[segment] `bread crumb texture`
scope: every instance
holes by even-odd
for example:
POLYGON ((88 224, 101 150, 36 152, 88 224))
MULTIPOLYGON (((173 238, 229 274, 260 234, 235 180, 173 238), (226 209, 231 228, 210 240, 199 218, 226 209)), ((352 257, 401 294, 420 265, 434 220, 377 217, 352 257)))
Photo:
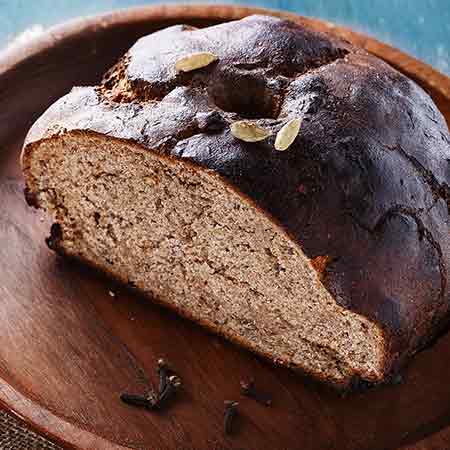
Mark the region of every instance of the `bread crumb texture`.
POLYGON ((375 380, 382 375, 383 359, 383 338, 379 328, 362 317, 339 306, 319 281, 316 273, 298 246, 274 223, 217 177, 204 170, 145 151, 132 144, 108 140, 104 137, 76 133, 42 142, 35 151, 30 171, 41 206, 50 211, 61 226, 62 236, 59 244, 67 255, 78 257, 135 286, 147 294, 243 345, 286 365, 303 369, 324 378, 344 383, 355 374, 375 380))

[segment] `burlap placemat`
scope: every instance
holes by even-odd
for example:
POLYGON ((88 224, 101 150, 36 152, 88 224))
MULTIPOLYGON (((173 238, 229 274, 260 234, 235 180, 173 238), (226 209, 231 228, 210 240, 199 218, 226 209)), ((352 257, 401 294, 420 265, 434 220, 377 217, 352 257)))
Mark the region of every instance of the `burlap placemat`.
POLYGON ((0 410, 0 450, 63 450, 63 448, 53 443, 27 428, 21 421, 4 411, 0 410))

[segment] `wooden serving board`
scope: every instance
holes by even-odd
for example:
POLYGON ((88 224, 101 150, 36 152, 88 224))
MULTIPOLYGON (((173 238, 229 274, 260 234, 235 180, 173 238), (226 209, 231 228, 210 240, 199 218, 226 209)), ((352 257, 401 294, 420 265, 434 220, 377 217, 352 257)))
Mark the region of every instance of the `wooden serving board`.
MULTIPOLYGON (((69 448, 86 449, 173 449, 319 450, 450 449, 450 365, 450 334, 442 336, 433 347, 418 354, 405 371, 403 385, 381 387, 365 393, 343 397, 288 371, 269 364, 163 309, 111 283, 99 274, 57 257, 43 244, 50 225, 42 214, 26 206, 18 160, 21 143, 29 126, 48 105, 75 85, 92 84, 140 36, 171 24, 184 23, 203 26, 237 18, 263 10, 205 5, 144 8, 115 13, 58 27, 33 44, 7 52, 0 60, 0 403, 33 428, 69 448), (151 413, 124 405, 117 398, 122 391, 144 392, 156 381, 155 364, 160 356, 166 357, 183 377, 185 391, 166 413, 151 413), (258 385, 273 396, 274 406, 267 408, 239 396, 239 380, 254 376, 258 385), (241 416, 235 436, 224 437, 222 430, 223 402, 226 398, 239 400, 241 416)), ((388 61, 414 79, 427 90, 450 122, 450 80, 430 67, 382 43, 330 24, 289 14, 268 12, 310 24, 321 30, 333 30, 388 61)))

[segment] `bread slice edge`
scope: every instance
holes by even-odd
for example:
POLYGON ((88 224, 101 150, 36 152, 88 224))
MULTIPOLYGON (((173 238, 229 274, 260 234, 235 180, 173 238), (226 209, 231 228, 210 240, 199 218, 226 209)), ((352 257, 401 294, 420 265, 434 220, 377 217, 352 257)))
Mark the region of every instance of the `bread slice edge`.
POLYGON ((358 378, 375 384, 383 380, 387 371, 387 338, 379 325, 362 316, 339 305, 321 283, 318 275, 296 241, 268 214, 217 174, 186 160, 159 154, 134 143, 93 132, 74 130, 27 144, 24 148, 22 162, 27 188, 27 200, 35 206, 47 210, 56 220, 49 244, 60 253, 76 258, 136 288, 145 295, 212 330, 276 363, 298 369, 337 387, 348 387, 358 378), (136 208, 141 205, 140 214, 134 214, 132 226, 120 227, 119 222, 131 217, 115 197, 122 195, 127 207, 136 208), (108 251, 123 255, 113 264, 108 263, 108 251), (144 275, 132 280, 137 265, 145 265, 144 275), (138 223, 152 224, 152 239, 138 223), (165 265, 171 277, 166 278, 157 270, 165 265), (146 243, 137 245, 133 237, 146 243), (184 226, 176 227, 179 217, 184 226), (148 244, 144 252, 137 249, 148 244), (102 193, 94 192, 102 185, 102 193), (160 280, 162 287, 155 287, 160 280), (125 192, 133 192, 129 198, 125 192))

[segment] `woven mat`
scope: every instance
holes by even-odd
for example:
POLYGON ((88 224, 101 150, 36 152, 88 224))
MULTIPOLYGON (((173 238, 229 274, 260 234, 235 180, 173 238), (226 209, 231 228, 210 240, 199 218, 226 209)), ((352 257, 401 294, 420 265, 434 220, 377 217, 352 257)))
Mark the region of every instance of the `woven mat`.
POLYGON ((34 432, 26 428, 26 426, 19 420, 5 412, 0 410, 0 450, 63 450, 61 446, 56 445, 34 432))

